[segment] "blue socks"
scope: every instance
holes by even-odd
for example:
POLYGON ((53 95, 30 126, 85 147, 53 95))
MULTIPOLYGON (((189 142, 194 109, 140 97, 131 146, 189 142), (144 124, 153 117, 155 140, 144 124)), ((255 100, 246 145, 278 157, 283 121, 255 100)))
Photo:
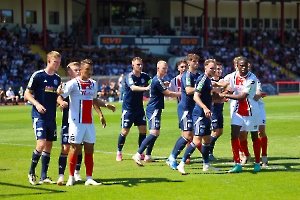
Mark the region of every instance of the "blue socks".
POLYGON ((149 136, 144 139, 139 149, 138 148, 138 153, 141 154, 142 154, 145 149, 147 148, 146 156, 147 155, 151 155, 153 147, 155 142, 158 137, 158 136, 155 135, 150 133, 149 136))
POLYGON ((182 136, 180 136, 175 144, 174 148, 173 149, 172 154, 173 158, 175 158, 176 160, 177 157, 181 152, 184 148, 188 142, 188 139, 187 139, 182 136))
POLYGON ((196 146, 192 141, 189 146, 187 148, 182 158, 182 162, 186 162, 187 158, 190 158, 190 155, 195 151, 196 147, 196 146))
POLYGON ((41 153, 36 150, 34 150, 32 156, 32 160, 30 169, 29 174, 35 174, 35 169, 39 161, 41 154, 41 153))
POLYGON ((124 136, 124 135, 120 133, 118 140, 118 151, 122 151, 122 149, 124 145, 126 140, 126 136, 124 136))
POLYGON ((42 155, 42 166, 41 179, 45 179, 47 177, 47 173, 50 160, 50 153, 44 152, 43 150, 42 155))

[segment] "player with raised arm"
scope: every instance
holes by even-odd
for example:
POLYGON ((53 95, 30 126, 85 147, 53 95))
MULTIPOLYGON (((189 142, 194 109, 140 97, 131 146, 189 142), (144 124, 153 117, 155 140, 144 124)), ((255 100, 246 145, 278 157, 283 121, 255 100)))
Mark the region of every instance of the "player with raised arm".
POLYGON ((54 184, 55 182, 50 178, 47 175, 48 168, 50 160, 50 154, 52 149, 53 141, 57 141, 56 124, 56 111, 57 89, 61 82, 60 76, 56 74, 59 68, 61 61, 61 56, 57 51, 52 51, 47 54, 47 65, 45 69, 33 73, 30 79, 25 92, 24 97, 27 100, 32 104, 32 119, 34 131, 36 139, 36 147, 32 155, 31 165, 28 176, 29 182, 32 185, 37 185, 35 169, 39 161, 40 157, 42 157, 42 162, 41 175, 39 183, 41 184, 46 183, 54 184))
POLYGON ((194 98, 195 85, 196 81, 200 74, 197 72, 198 66, 199 56, 195 54, 187 54, 186 59, 188 66, 188 71, 184 72, 182 77, 181 92, 181 96, 182 100, 179 102, 177 112, 178 110, 178 115, 179 125, 182 132, 181 135, 176 142, 172 151, 169 157, 166 162, 174 171, 177 167, 177 163, 176 161, 177 157, 184 148, 188 142, 192 141, 193 137, 193 119, 192 114, 195 104, 194 98))
POLYGON ((192 115, 193 115, 194 133, 193 141, 189 145, 186 150, 179 165, 177 167, 178 171, 182 174, 186 174, 184 167, 187 159, 195 150, 202 143, 201 151, 203 160, 203 171, 215 169, 210 166, 209 161, 209 149, 211 130, 211 120, 212 112, 211 114, 212 100, 212 87, 211 78, 214 76, 216 68, 216 61, 213 59, 209 59, 204 62, 205 73, 200 75, 197 80, 196 83, 194 95, 195 104, 192 115))
POLYGON ((144 139, 146 138, 146 118, 144 109, 143 104, 143 93, 149 90, 151 81, 151 79, 149 75, 143 72, 142 73, 143 65, 142 58, 138 57, 132 58, 132 65, 133 71, 126 75, 125 86, 125 93, 123 99, 122 109, 121 124, 121 132, 118 139, 118 149, 116 157, 116 161, 122 161, 122 150, 124 146, 127 136, 133 124, 138 127, 139 132, 138 143, 139 147, 144 139))
POLYGON ((149 128, 150 132, 149 136, 145 138, 137 152, 132 158, 139 166, 143 166, 141 159, 141 155, 143 151, 147 148, 145 159, 152 161, 153 160, 151 156, 152 150, 156 140, 160 136, 160 131, 161 117, 162 109, 164 109, 164 96, 171 97, 178 97, 182 94, 179 92, 173 92, 169 91, 164 83, 163 79, 168 71, 168 64, 164 61, 158 61, 157 66, 157 75, 153 79, 150 86, 150 99, 147 105, 146 109, 146 113, 148 120, 149 128))

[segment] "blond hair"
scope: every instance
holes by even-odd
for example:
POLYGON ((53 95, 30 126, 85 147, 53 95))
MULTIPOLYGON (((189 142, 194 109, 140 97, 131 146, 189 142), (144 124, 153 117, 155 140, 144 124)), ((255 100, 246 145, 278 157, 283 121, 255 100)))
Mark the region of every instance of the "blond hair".
POLYGON ((50 60, 52 58, 61 58, 61 54, 59 52, 55 51, 52 51, 48 53, 47 56, 47 60, 50 60))

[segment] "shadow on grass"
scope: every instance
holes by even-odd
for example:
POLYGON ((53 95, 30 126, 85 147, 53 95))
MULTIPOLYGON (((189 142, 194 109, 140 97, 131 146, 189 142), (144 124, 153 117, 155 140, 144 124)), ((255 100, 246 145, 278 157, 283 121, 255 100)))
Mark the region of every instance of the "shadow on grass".
POLYGON ((2 182, 0 182, 0 185, 13 187, 16 189, 13 191, 17 191, 17 187, 18 188, 28 189, 32 191, 36 191, 37 192, 29 193, 24 193, 6 194, 0 194, 0 198, 9 197, 9 198, 13 197, 22 196, 36 195, 43 194, 50 194, 61 193, 66 192, 66 191, 51 189, 44 188, 31 186, 26 186, 18 184, 14 184, 2 182))
POLYGON ((119 184, 117 185, 122 185, 125 187, 130 187, 137 186, 141 184, 147 184, 165 182, 171 182, 169 183, 178 182, 184 182, 181 180, 173 180, 165 178, 159 178, 154 177, 150 178, 121 178, 110 180, 112 179, 95 179, 96 181, 101 182, 102 182, 103 185, 107 186, 114 185, 119 184))
MULTIPOLYGON (((254 174, 265 172, 295 172, 299 173, 300 171, 300 158, 298 157, 269 157, 268 160, 269 161, 268 166, 264 167, 261 167, 261 171, 259 172, 255 172, 253 171, 254 167, 254 160, 252 157, 250 162, 243 166, 243 172, 246 172, 254 174)), ((218 158, 217 161, 211 162, 210 163, 212 167, 219 168, 219 170, 215 171, 202 172, 202 158, 192 158, 190 163, 186 164, 185 168, 188 173, 186 174, 207 174, 212 175, 217 174, 215 175, 224 174, 228 174, 228 171, 234 166, 234 162, 231 160, 227 158, 218 158)))

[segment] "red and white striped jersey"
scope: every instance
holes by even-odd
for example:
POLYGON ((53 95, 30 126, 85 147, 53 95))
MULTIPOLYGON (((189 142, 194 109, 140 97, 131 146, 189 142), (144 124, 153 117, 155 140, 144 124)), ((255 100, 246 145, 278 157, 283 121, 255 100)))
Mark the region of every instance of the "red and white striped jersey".
POLYGON ((234 110, 234 112, 236 112, 242 116, 252 116, 258 113, 259 113, 259 109, 258 102, 253 99, 256 93, 259 81, 255 75, 251 72, 247 72, 249 73, 247 75, 243 77, 238 74, 240 73, 235 72, 233 76, 230 80, 230 86, 233 90, 234 94, 248 93, 248 97, 243 100, 238 100, 234 103, 236 103, 234 110))
MULTIPOLYGON (((168 88, 168 90, 175 92, 180 92, 181 90, 181 78, 178 74, 177 76, 173 78, 170 82, 170 84, 168 88)), ((181 101, 181 96, 179 97, 177 97, 177 101, 179 104, 180 99, 181 101)))
POLYGON ((96 81, 92 79, 88 79, 86 82, 78 77, 67 82, 63 88, 64 93, 60 95, 65 99, 68 95, 70 101, 69 106, 69 116, 68 120, 69 122, 78 123, 89 124, 93 123, 93 112, 92 114, 93 100, 95 98, 97 98, 97 89, 98 87, 96 81))

